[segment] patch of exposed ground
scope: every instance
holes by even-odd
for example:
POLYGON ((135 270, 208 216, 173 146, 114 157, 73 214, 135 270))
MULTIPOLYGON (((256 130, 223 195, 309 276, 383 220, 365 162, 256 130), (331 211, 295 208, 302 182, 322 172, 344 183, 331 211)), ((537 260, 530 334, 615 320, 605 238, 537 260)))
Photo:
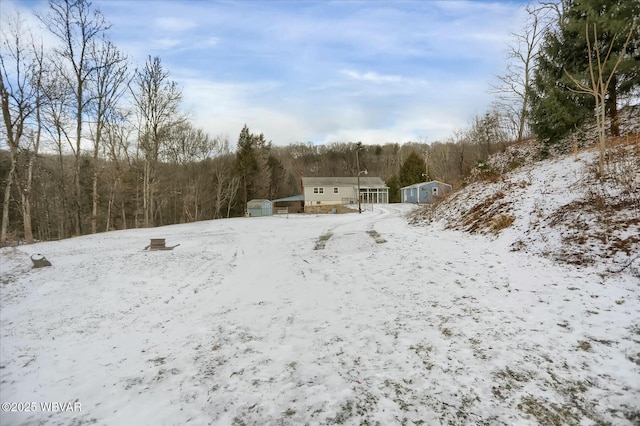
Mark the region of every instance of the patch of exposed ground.
POLYGON ((316 242, 314 249, 315 250, 323 250, 326 246, 327 241, 334 235, 330 232, 326 232, 320 236, 316 242))
POLYGON ((373 238, 376 243, 379 244, 385 243, 386 241, 376 230, 372 229, 367 231, 368 235, 372 238, 373 238))

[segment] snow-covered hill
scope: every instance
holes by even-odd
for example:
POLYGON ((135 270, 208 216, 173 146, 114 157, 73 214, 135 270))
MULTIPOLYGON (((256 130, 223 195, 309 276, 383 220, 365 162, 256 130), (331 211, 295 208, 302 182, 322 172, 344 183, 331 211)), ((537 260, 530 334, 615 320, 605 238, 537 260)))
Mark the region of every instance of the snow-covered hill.
POLYGON ((478 180, 434 206, 429 206, 415 217, 414 222, 422 224, 435 224, 447 228, 488 235, 513 249, 544 256, 569 264, 594 267, 604 274, 628 273, 640 280, 640 135, 635 135, 618 139, 606 158, 607 179, 601 181, 596 178, 598 151, 596 147, 581 150, 575 154, 561 155, 545 161, 533 161, 539 149, 534 142, 511 146, 505 153, 495 155, 484 170, 478 170, 478 180))
POLYGON ((640 417, 640 342, 638 282, 627 273, 600 275, 595 268, 566 265, 522 251, 514 251, 503 241, 432 226, 411 226, 406 216, 415 211, 413 206, 387 205, 356 214, 229 219, 160 228, 120 231, 0 250, 0 425, 168 425, 433 424, 469 425, 601 424, 634 425, 640 417), (168 245, 181 244, 172 251, 142 251, 151 238, 166 238, 168 245), (31 270, 30 254, 43 253, 52 266, 31 270))

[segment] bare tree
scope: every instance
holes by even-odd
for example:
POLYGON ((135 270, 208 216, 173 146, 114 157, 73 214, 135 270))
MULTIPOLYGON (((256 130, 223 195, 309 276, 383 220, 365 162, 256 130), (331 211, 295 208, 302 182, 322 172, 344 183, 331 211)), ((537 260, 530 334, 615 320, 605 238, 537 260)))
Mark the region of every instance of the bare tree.
POLYGON ((502 121, 499 112, 494 109, 485 113, 484 117, 476 116, 470 128, 467 132, 467 138, 469 142, 477 146, 481 160, 488 158, 491 154, 495 152, 495 147, 499 145, 504 146, 508 138, 507 133, 502 126, 502 121))
POLYGON ((607 75, 608 62, 611 58, 613 48, 617 35, 614 35, 607 50, 604 58, 601 57, 601 50, 599 44, 597 29, 597 25, 593 23, 593 41, 589 33, 589 24, 585 24, 585 33, 587 44, 589 66, 588 70, 589 74, 589 82, 582 81, 565 70, 565 72, 572 82, 576 85, 577 89, 570 89, 576 92, 592 95, 595 101, 595 107, 596 125, 598 130, 599 144, 599 152, 598 173, 600 178, 604 177, 604 160, 606 149, 606 110, 605 105, 608 89, 611 82, 615 75, 617 69, 625 54, 628 45, 635 28, 635 20, 631 28, 620 52, 618 52, 614 64, 609 70, 607 75))
POLYGON ((164 150, 164 157, 182 171, 186 180, 183 184, 182 197, 183 206, 182 211, 182 221, 200 221, 202 196, 203 189, 200 184, 198 165, 211 156, 219 153, 220 148, 218 138, 211 139, 203 130, 196 128, 188 122, 184 122, 170 128, 164 150))
POLYGON ((163 68, 159 57, 148 58, 143 69, 137 71, 133 80, 131 89, 139 117, 139 131, 138 144, 144 158, 143 183, 143 205, 145 226, 153 226, 155 210, 155 189, 156 169, 162 145, 171 127, 184 121, 178 110, 182 95, 176 83, 169 80, 169 73, 163 68))
POLYGON ((73 224, 71 201, 74 192, 68 190, 67 178, 73 178, 73 167, 69 168, 67 162, 69 151, 67 147, 73 152, 74 148, 74 143, 68 131, 72 126, 73 121, 72 112, 74 101, 66 83, 60 73, 59 67, 52 64, 55 58, 48 58, 47 72, 42 74, 42 101, 40 114, 43 130, 49 136, 45 139, 56 154, 56 169, 53 177, 57 191, 57 196, 49 197, 55 208, 55 215, 58 221, 57 238, 66 238, 71 235, 73 224))
POLYGON ((8 28, 3 28, 2 35, 3 43, 0 52, 0 100, 4 125, 6 130, 6 136, 9 147, 10 161, 10 168, 7 179, 3 202, 2 223, 0 235, 0 243, 6 243, 9 224, 9 210, 12 186, 16 179, 16 167, 18 159, 18 153, 21 148, 21 141, 24 134, 27 121, 35 110, 34 101, 35 96, 32 81, 32 76, 34 68, 32 54, 21 37, 24 33, 23 23, 19 15, 8 24, 8 28))
POLYGON ((91 44, 110 28, 102 14, 97 10, 91 8, 92 4, 86 0, 49 0, 49 14, 38 17, 47 28, 60 42, 60 46, 54 50, 61 61, 55 61, 64 80, 67 85, 67 89, 74 94, 75 102, 74 112, 75 132, 73 151, 75 162, 73 178, 75 186, 74 210, 75 232, 77 236, 82 234, 80 163, 83 134, 83 124, 86 119, 86 110, 90 100, 86 91, 87 82, 90 77, 101 65, 92 61, 90 50, 91 44))
POLYGON ((91 227, 91 233, 97 233, 98 205, 99 196, 98 191, 99 166, 98 159, 101 148, 103 134, 108 123, 114 121, 114 115, 117 116, 117 104, 126 89, 128 80, 127 65, 127 59, 111 42, 102 40, 92 43, 90 54, 93 63, 100 64, 88 81, 91 99, 95 100, 91 104, 95 120, 95 124, 92 130, 93 150, 92 204, 91 227))
POLYGON ((230 176, 227 181, 226 193, 227 195, 227 213, 226 217, 229 218, 231 210, 234 206, 237 194, 240 187, 240 178, 236 176, 230 176))
POLYGON ((522 141, 527 131, 527 117, 531 93, 531 84, 538 46, 548 27, 550 20, 549 7, 533 7, 529 5, 526 9, 528 17, 525 27, 520 33, 512 33, 514 40, 508 46, 508 56, 510 60, 505 74, 498 76, 499 83, 491 87, 498 97, 497 105, 511 119, 517 140, 522 141))
POLYGON ((30 137, 30 145, 27 150, 28 158, 28 163, 26 176, 22 185, 21 198, 21 207, 22 211, 25 243, 30 243, 34 242, 32 222, 32 193, 35 161, 39 151, 43 124, 42 113, 44 98, 44 81, 43 76, 46 71, 45 66, 43 47, 42 42, 38 45, 32 39, 32 53, 33 57, 31 79, 34 95, 35 121, 35 131, 32 131, 30 137))
MULTIPOLYGON (((103 148, 106 157, 109 161, 108 176, 108 196, 105 231, 111 230, 112 226, 112 216, 116 206, 116 197, 122 192, 123 182, 123 176, 130 165, 129 148, 129 137, 133 127, 127 121, 126 114, 121 112, 120 114, 112 114, 109 123, 106 133, 103 148)), ((120 194, 120 211, 123 229, 127 228, 127 218, 125 202, 124 198, 120 194)))

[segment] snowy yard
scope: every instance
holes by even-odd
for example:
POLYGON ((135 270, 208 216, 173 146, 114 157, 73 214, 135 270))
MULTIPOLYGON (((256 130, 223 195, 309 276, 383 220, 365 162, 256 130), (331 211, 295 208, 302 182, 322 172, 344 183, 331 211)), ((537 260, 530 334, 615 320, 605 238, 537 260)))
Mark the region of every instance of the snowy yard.
POLYGON ((359 214, 228 219, 151 229, 128 230, 5 249, 0 252, 0 402, 37 403, 32 412, 0 412, 1 425, 106 425, 397 424, 452 425, 603 424, 628 425, 640 423, 640 289, 636 278, 626 274, 601 276, 591 269, 562 265, 522 252, 513 252, 507 243, 430 226, 410 226, 405 216, 414 206, 387 205, 359 214), (174 251, 142 251, 154 237, 167 238, 167 245, 181 244, 174 251), (45 402, 80 403, 81 410, 63 412, 38 405, 45 402), (30 254, 43 253, 54 266, 31 270, 30 254))

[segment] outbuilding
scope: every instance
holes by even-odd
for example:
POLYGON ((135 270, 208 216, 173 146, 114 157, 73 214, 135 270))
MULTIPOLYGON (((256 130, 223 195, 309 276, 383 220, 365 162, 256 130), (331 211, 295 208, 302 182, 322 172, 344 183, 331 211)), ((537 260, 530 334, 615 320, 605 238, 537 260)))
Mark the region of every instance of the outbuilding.
POLYGON ((272 200, 273 210, 275 214, 279 214, 300 213, 304 212, 304 194, 297 195, 288 197, 272 200))
POLYGON ((272 216, 272 203, 270 200, 262 199, 255 199, 248 202, 246 211, 247 211, 248 216, 253 217, 268 216, 272 216))
POLYGON ((430 203, 452 191, 452 186, 448 184, 438 181, 431 181, 429 182, 423 182, 407 186, 401 188, 401 201, 404 203, 430 203))

